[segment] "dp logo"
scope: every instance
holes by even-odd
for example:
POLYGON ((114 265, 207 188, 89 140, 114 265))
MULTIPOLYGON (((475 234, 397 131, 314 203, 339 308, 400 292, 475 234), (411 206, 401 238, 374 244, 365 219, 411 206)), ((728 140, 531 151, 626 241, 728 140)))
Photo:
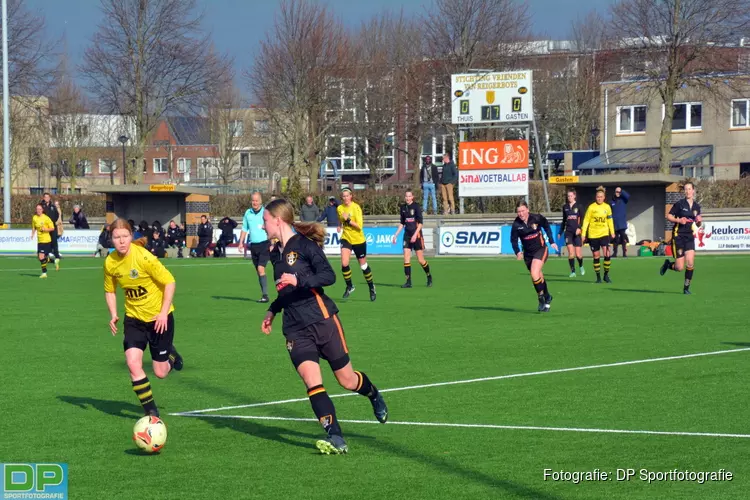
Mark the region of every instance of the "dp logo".
POLYGON ((67 475, 67 464, 55 464, 9 463, 7 464, 0 464, 2 468, 3 488, 3 498, 43 498, 63 500, 68 500, 67 475))

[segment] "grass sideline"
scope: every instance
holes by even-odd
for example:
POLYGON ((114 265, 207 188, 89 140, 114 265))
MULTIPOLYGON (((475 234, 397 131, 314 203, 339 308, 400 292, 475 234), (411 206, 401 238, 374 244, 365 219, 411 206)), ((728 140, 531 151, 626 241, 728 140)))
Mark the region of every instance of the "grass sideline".
MULTIPOLYGON (((186 369, 162 381, 151 376, 155 396, 171 434, 162 454, 140 456, 130 440, 131 427, 142 412, 132 392, 122 356, 122 337, 108 334, 100 260, 62 259, 62 270, 41 281, 35 258, 0 259, 4 383, 1 429, 0 462, 68 462, 70 498, 440 498, 613 499, 654 498, 745 498, 750 481, 746 438, 703 435, 639 434, 573 431, 583 429, 748 435, 744 390, 750 371, 750 335, 744 302, 750 260, 746 256, 698 256, 692 296, 681 295, 681 274, 658 275, 661 258, 613 259, 611 285, 595 285, 589 258, 586 277, 568 278, 567 260, 553 256, 545 268, 553 297, 552 313, 538 315, 533 289, 523 263, 507 259, 431 258, 435 287, 426 289, 421 268, 413 266, 414 289, 402 291, 403 273, 399 258, 372 260, 379 300, 370 304, 361 273, 353 273, 357 290, 349 301, 341 300, 342 280, 328 290, 338 305, 354 364, 383 389, 429 386, 385 393, 395 425, 375 425, 368 401, 356 396, 334 399, 351 451, 347 457, 320 457, 312 445, 321 434, 287 354, 278 322, 270 338, 258 331, 266 307, 254 302, 259 290, 251 263, 237 259, 166 261, 176 278, 176 344, 185 357, 186 369), (730 482, 605 481, 580 482, 544 480, 544 471, 595 471, 620 469, 730 471, 735 475, 730 482), (250 404, 259 406, 179 416, 167 414, 250 404), (588 369, 572 369, 656 358, 669 359, 588 369), (468 384, 434 385, 469 379, 487 379, 468 384), (735 351, 712 355, 678 357, 719 351, 735 351), (289 399, 301 401, 269 405, 261 404, 289 399)), ((325 366, 324 379, 331 394, 345 395, 325 366)))

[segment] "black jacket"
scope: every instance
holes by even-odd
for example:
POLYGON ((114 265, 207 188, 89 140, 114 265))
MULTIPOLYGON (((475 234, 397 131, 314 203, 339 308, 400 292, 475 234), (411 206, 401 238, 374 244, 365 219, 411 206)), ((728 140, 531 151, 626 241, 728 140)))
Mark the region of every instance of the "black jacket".
POLYGON ((157 239, 153 239, 147 244, 146 249, 150 251, 154 255, 160 258, 164 257, 166 253, 166 241, 161 238, 157 239))
POLYGON ((429 173, 431 176, 431 181, 433 184, 437 184, 439 180, 439 176, 438 167, 433 163, 429 164, 423 163, 420 173, 420 183, 428 182, 427 180, 428 176, 428 172, 427 167, 430 166, 429 173))
POLYGON ((456 184, 458 180, 458 171, 457 167, 454 162, 444 163, 441 176, 441 184, 456 184))
POLYGON ((40 203, 42 204, 44 212, 52 221, 55 225, 59 217, 59 213, 57 209, 51 201, 48 205, 42 200, 40 203))
POLYGON ((166 238, 165 239, 168 245, 176 245, 185 241, 185 235, 183 231, 178 227, 173 228, 169 227, 167 230, 166 238))
POLYGON ((81 210, 77 213, 73 212, 69 220, 69 223, 73 224, 75 229, 90 229, 87 219, 85 215, 81 210))
POLYGON ((233 242, 234 238, 233 230, 238 226, 237 222, 227 216, 219 222, 218 227, 222 232, 221 239, 227 242, 233 242))
POLYGON ((100 245, 104 248, 113 248, 113 244, 112 241, 111 234, 106 227, 101 231, 99 236, 98 243, 100 245))
POLYGON ((199 238, 199 242, 204 243, 210 243, 213 238, 213 226, 209 221, 204 224, 200 224, 198 227, 197 234, 199 238))

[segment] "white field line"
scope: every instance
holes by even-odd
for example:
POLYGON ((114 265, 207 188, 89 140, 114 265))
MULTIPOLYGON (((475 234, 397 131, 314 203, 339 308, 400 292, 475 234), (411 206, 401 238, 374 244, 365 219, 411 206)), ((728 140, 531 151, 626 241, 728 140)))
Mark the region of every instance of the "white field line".
MULTIPOLYGON (((205 267, 231 266, 236 265, 241 265, 244 261, 243 262, 231 263, 227 262, 206 264, 168 264, 167 269, 180 268, 205 267)), ((62 259, 61 271, 90 270, 103 270, 103 261, 101 266, 65 267, 66 259, 62 259)), ((32 271, 39 271, 39 266, 31 268, 0 269, 0 272, 9 272, 32 271)))
MULTIPOLYGON (((732 438, 750 438, 750 434, 739 434, 704 432, 664 431, 639 430, 562 427, 532 426, 483 424, 442 423, 438 422, 407 422, 389 421, 387 425, 460 428, 468 428, 541 431, 590 433, 627 434, 673 436, 732 438)), ((298 422, 318 422, 312 418, 279 417, 267 416, 227 415, 203 415, 192 413, 183 413, 179 414, 169 414, 178 416, 208 418, 263 420, 298 422)), ((378 421, 370 420, 349 420, 340 419, 341 423, 364 424, 372 424, 381 425, 378 421)))
MULTIPOLYGON (((417 385, 386 389, 382 388, 380 392, 393 392, 472 383, 553 374, 589 370, 675 360, 725 354, 746 351, 750 351, 750 347, 745 348, 706 352, 665 357, 636 360, 594 365, 520 373, 471 379, 417 385)), ((213 412, 246 408, 250 408, 299 402, 306 402, 310 400, 307 397, 231 406, 173 413, 169 415, 186 416, 193 416, 213 412)), ((353 396, 358 394, 351 391, 351 393, 335 394, 330 395, 331 398, 353 396)))

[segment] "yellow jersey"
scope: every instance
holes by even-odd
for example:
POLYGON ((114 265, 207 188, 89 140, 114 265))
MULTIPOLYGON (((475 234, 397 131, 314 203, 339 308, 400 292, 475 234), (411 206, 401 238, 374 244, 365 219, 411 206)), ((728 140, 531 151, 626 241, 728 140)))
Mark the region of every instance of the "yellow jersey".
POLYGON ((363 229, 363 216, 361 208, 357 203, 351 202, 350 206, 345 206, 342 204, 337 207, 337 212, 339 220, 343 228, 342 240, 346 240, 353 245, 365 243, 366 240, 363 229), (344 212, 348 214, 350 219, 359 227, 359 229, 355 229, 345 222, 346 218, 343 216, 344 212))
MULTIPOLYGON (((109 293, 114 293, 118 282, 125 292, 125 308, 126 316, 134 318, 144 322, 151 322, 156 315, 161 311, 165 285, 176 282, 174 277, 158 259, 141 246, 131 244, 130 251, 126 256, 122 256, 116 251, 109 254, 104 263, 104 292, 109 293)), ((170 305, 170 313, 174 310, 174 306, 170 305)))
POLYGON ((594 202, 587 208, 582 227, 582 236, 590 238, 601 238, 615 234, 610 204, 604 203, 599 204, 594 202))
POLYGON ((45 214, 43 214, 40 216, 35 214, 32 219, 32 225, 33 229, 37 232, 37 237, 38 243, 42 244, 47 243, 51 243, 52 240, 50 232, 42 232, 43 228, 51 229, 55 229, 55 226, 51 219, 45 214))

